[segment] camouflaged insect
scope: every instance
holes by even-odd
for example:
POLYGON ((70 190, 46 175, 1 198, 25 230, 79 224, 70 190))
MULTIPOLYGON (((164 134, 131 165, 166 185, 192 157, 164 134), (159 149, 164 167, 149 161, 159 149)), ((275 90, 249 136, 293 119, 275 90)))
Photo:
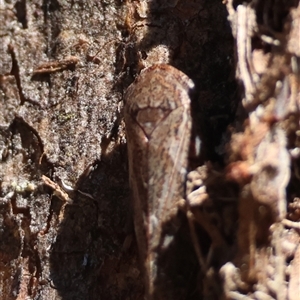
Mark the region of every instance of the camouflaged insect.
POLYGON ((125 96, 125 105, 124 109, 128 150, 130 181, 133 199, 135 229, 140 255, 144 268, 146 284, 146 293, 151 300, 159 270, 158 260, 161 253, 167 249, 173 238, 176 229, 172 224, 178 210, 177 202, 183 197, 185 178, 186 178, 191 128, 190 101, 189 93, 194 87, 193 81, 180 71, 169 65, 155 65, 143 70, 137 78, 129 87, 125 96))

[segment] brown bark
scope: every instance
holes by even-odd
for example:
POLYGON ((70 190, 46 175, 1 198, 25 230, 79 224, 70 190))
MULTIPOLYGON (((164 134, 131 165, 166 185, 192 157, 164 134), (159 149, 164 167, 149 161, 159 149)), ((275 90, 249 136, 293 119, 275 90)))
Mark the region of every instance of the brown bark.
POLYGON ((215 0, 141 1, 20 1, 0 1, 0 134, 1 165, 0 172, 0 299, 143 299, 144 291, 133 227, 128 177, 126 142, 122 112, 123 93, 141 68, 157 63, 168 63, 183 71, 195 82, 196 88, 192 104, 194 140, 201 136, 201 156, 190 155, 190 170, 208 162, 200 175, 207 193, 197 194, 189 215, 190 225, 181 229, 187 241, 176 250, 179 259, 188 257, 190 274, 183 299, 240 299, 244 296, 254 299, 294 299, 299 285, 299 153, 299 45, 300 13, 298 1, 219 1, 215 0))

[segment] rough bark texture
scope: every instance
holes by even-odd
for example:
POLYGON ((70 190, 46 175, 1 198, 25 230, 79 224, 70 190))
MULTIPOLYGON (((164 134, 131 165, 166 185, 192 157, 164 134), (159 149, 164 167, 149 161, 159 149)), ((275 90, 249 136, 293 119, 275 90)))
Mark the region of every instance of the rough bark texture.
POLYGON ((122 113, 123 93, 141 69, 156 63, 169 63, 185 73, 195 82, 196 87, 192 103, 193 125, 193 140, 190 153, 190 173, 187 183, 187 198, 189 205, 181 232, 184 237, 175 252, 179 259, 187 259, 190 272, 185 290, 180 299, 243 299, 296 299, 299 294, 300 236, 299 130, 300 80, 300 1, 219 1, 215 0, 131 1, 106 0, 70 1, 9 0, 0 2, 0 214, 0 299, 143 299, 144 291, 132 221, 128 175, 126 141, 122 113), (200 139, 201 143, 200 155, 193 150, 200 139))

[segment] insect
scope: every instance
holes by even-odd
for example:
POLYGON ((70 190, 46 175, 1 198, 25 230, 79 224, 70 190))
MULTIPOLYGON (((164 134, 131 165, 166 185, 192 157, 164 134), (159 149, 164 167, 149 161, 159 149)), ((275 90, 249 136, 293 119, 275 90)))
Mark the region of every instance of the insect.
POLYGON ((186 75, 172 66, 162 64, 152 66, 143 70, 134 82, 128 87, 125 97, 124 115, 125 119, 128 150, 130 185, 132 191, 135 229, 140 257, 144 268, 146 293, 150 299, 154 299, 155 287, 160 271, 160 266, 158 262, 160 256, 169 246, 177 229, 175 220, 178 210, 178 201, 183 198, 185 180, 187 169, 191 127, 190 102, 190 93, 193 89, 194 85, 191 79, 186 75))

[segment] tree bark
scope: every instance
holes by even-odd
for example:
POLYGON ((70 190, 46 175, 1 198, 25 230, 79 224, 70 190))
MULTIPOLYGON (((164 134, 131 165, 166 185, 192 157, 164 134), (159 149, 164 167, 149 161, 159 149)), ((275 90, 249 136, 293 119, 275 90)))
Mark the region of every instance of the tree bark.
POLYGON ((216 0, 134 1, 103 0, 99 1, 35 1, 0 1, 0 54, 0 152, 1 156, 0 181, 0 299, 144 299, 144 287, 134 233, 128 175, 126 140, 122 112, 124 91, 143 68, 163 62, 172 65, 189 76, 196 83, 192 102, 193 136, 188 168, 194 172, 200 165, 200 177, 206 190, 205 195, 197 193, 181 231, 186 240, 175 252, 179 260, 186 259, 190 270, 188 279, 178 299, 241 299, 244 295, 250 299, 294 299, 299 292, 299 226, 299 128, 300 10, 298 1, 220 1, 216 0), (191 149, 201 140, 200 155, 191 149))

